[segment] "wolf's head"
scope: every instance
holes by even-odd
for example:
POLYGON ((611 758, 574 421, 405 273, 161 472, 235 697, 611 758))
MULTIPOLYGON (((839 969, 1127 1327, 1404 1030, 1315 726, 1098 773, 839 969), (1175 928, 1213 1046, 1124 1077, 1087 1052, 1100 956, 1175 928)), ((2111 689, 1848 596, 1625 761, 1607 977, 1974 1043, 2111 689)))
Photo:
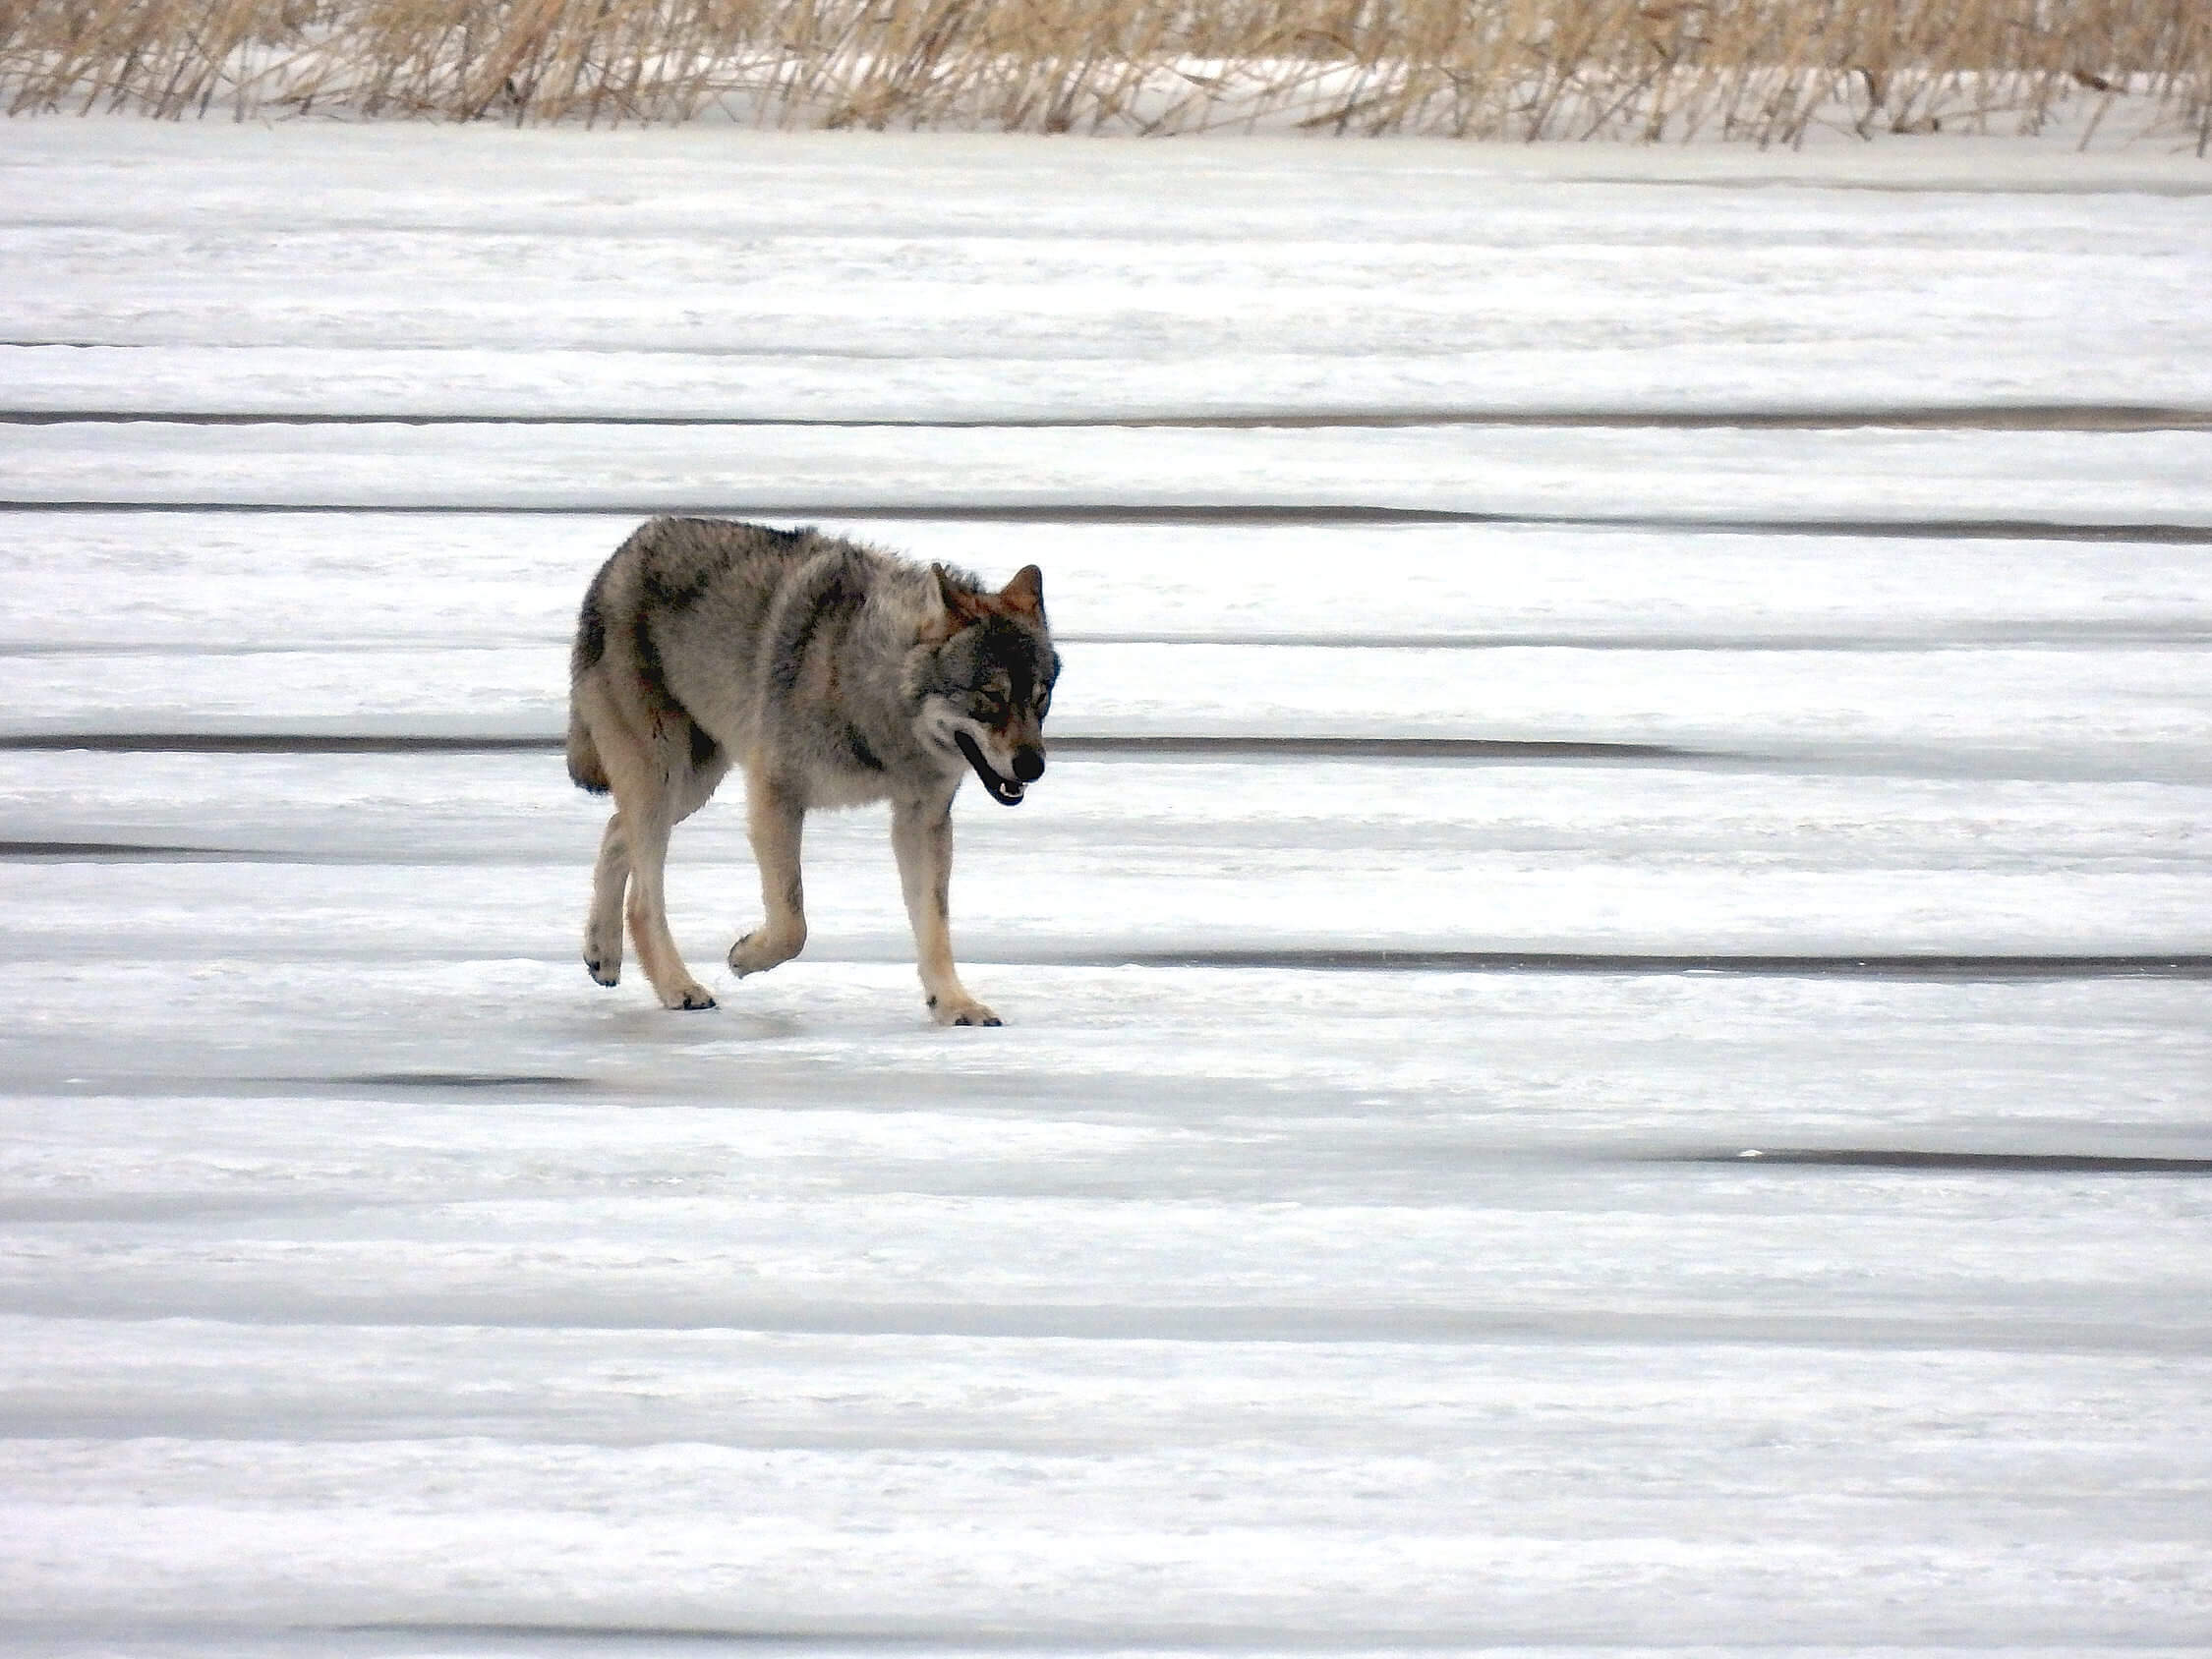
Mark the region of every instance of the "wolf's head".
POLYGON ((1026 566, 996 594, 980 592, 938 564, 932 571, 941 612, 923 629, 923 644, 935 647, 922 687, 919 726, 940 749, 963 757, 994 800, 1008 806, 1019 804, 1027 787, 1046 770, 1042 728, 1061 662, 1051 643, 1042 602, 1040 570, 1026 566))

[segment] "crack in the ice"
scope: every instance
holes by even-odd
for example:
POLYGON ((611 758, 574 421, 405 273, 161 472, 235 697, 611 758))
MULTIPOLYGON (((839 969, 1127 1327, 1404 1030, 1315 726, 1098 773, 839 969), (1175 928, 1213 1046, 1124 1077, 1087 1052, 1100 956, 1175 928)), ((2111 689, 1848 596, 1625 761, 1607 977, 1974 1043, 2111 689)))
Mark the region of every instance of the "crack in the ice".
POLYGON ((1353 527, 1410 525, 1470 525, 1785 537, 2212 545, 2212 524, 2024 519, 1743 518, 1705 515, 1515 513, 1343 503, 1158 503, 789 501, 358 502, 0 498, 0 513, 86 513, 638 518, 657 514, 756 519, 1102 525, 1238 525, 1267 527, 1353 527))

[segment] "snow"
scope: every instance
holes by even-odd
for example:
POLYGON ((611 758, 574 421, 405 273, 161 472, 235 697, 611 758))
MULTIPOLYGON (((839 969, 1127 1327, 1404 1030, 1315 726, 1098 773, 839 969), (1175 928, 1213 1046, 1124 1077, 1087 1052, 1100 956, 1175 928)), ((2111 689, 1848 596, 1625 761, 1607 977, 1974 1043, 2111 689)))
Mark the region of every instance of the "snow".
MULTIPOLYGON (((2212 403, 2212 329, 2201 295, 2212 218, 2208 170, 2150 144, 2093 151, 1968 140, 1778 153, 1747 148, 1219 142, 1178 146, 955 136, 871 139, 696 129, 589 135, 446 127, 151 126, 119 142, 110 123, 15 122, 0 192, 20 204, 0 266, 12 321, 0 357, 16 401, 40 408, 271 412, 965 420, 1276 410, 1861 409, 1927 404, 2212 403)), ((730 450, 765 440, 804 453, 804 432, 690 437, 730 450)), ((918 433, 933 468, 960 435, 918 433)), ((1082 461, 1049 438, 1041 458, 1082 461)))
POLYGON ((2189 157, 1950 140, 1793 154, 1222 140, 1193 143, 18 121, 1 163, 0 891, 12 927, 0 1035, 0 1651, 57 1655, 798 1652, 2199 1653, 2212 1624, 2212 176, 2189 157), (585 979, 575 945, 602 805, 561 773, 565 635, 587 577, 641 513, 680 507, 799 518, 999 577, 1035 558, 1067 661, 1049 772, 1018 812, 963 800, 953 903, 964 976, 1010 1025, 946 1033, 925 1022, 879 813, 810 822, 806 956, 738 986, 720 962, 756 901, 734 797, 680 830, 669 872, 676 935, 723 1006, 683 1017, 585 979))

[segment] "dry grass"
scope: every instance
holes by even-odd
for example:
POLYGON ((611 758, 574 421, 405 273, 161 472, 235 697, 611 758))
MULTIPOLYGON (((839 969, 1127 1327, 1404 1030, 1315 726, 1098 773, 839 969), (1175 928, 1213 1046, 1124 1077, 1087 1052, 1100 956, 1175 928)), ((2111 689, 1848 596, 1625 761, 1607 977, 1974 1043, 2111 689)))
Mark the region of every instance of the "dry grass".
POLYGON ((2038 133, 2062 119, 2086 142, 2112 109, 2204 150, 2212 142, 2212 4, 2205 0, 0 0, 0 92, 12 112, 120 108, 166 116, 314 111, 523 121, 671 122, 712 114, 773 124, 1179 132, 1233 125, 1518 139, 1719 137, 1794 144, 1818 123, 1873 134, 1950 129, 2038 133))

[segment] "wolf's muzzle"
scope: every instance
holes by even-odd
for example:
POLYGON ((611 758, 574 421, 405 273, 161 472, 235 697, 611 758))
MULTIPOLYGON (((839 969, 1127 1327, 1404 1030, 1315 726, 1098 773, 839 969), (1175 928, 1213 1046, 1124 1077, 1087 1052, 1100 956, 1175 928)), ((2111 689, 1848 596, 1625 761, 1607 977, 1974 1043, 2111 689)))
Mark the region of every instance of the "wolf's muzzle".
POLYGON ((1042 774, 1044 763, 1041 751, 1025 748, 1017 752, 1012 763, 1017 775, 1015 779, 1004 778, 990 766, 977 743, 966 731, 956 733, 956 741, 963 756, 994 800, 1009 806, 1019 805, 1023 799, 1026 784, 1042 774))

